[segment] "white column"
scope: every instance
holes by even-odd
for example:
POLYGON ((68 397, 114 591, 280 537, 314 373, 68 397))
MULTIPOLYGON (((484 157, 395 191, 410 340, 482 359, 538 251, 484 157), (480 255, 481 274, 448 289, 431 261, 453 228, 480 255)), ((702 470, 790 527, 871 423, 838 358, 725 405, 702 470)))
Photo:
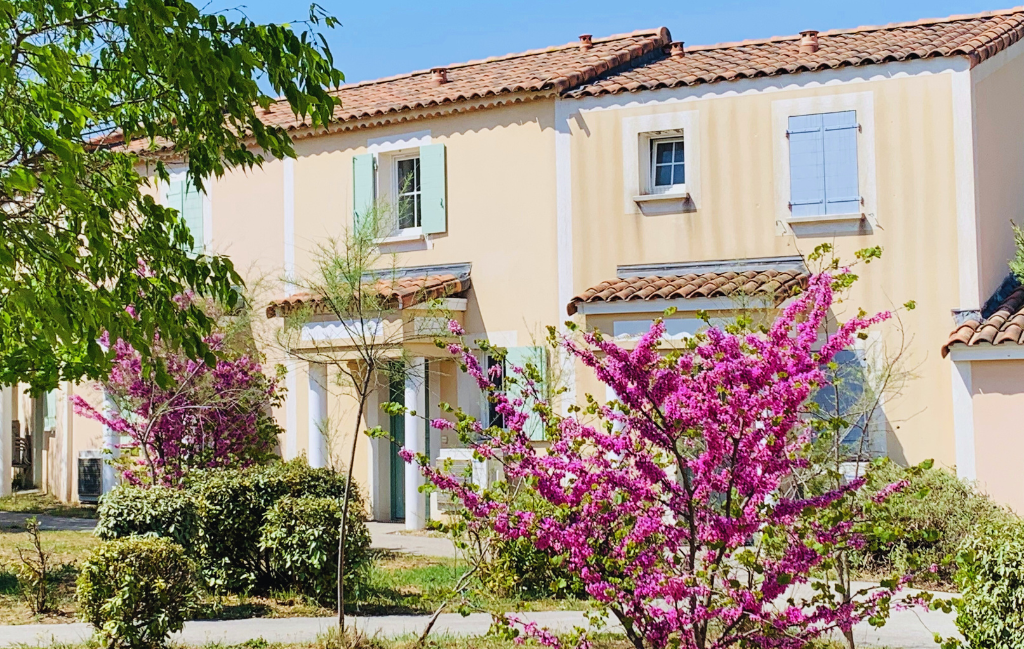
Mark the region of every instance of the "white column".
POLYGON ((11 496, 13 475, 12 468, 12 459, 13 449, 12 438, 14 403, 14 388, 10 386, 3 386, 0 390, 0 496, 11 496))
MULTIPOLYGON (((414 453, 421 453, 425 451, 425 417, 424 362, 423 358, 413 358, 406 371, 404 403, 406 407, 405 422, 405 448, 414 453)), ((407 530, 418 530, 426 528, 426 512, 425 497, 418 489, 424 482, 418 463, 405 463, 405 521, 407 530)))
POLYGON ((285 385, 287 390, 285 406, 285 445, 283 451, 283 458, 288 461, 298 457, 298 415, 297 396, 298 386, 296 361, 290 359, 285 363, 286 371, 285 385))
POLYGON ((955 455, 957 474, 962 479, 973 481, 978 479, 976 468, 975 451, 975 441, 971 361, 954 361, 952 375, 952 397, 955 443, 955 455))
MULTIPOLYGON (((119 433, 108 426, 104 426, 103 435, 103 460, 101 478, 101 490, 103 494, 109 493, 118 484, 117 469, 108 461, 119 457, 119 449, 120 437, 119 433)), ((116 405, 108 393, 104 392, 104 413, 108 418, 116 412, 116 405)))
POLYGON ((322 468, 327 466, 328 455, 325 431, 328 418, 327 379, 327 365, 320 363, 310 363, 308 371, 308 384, 309 388, 308 409, 309 422, 308 439, 308 461, 310 466, 316 468, 322 468))

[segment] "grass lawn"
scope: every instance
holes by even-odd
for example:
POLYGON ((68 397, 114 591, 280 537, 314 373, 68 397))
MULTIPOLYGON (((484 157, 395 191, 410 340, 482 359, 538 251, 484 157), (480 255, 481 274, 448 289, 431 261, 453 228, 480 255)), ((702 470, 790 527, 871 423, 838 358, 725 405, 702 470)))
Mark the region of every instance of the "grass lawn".
POLYGON ((51 495, 36 493, 15 494, 14 495, 0 498, 0 512, 13 512, 33 514, 42 514, 59 517, 96 519, 96 506, 80 505, 70 505, 59 501, 51 495))
MULTIPOLYGON (((366 585, 352 594, 350 612, 365 615, 412 614, 431 613, 448 600, 452 588, 467 568, 465 561, 448 558, 421 557, 380 551, 370 569, 366 585)), ((42 548, 53 553, 53 565, 57 566, 59 612, 35 616, 22 598, 15 571, 18 561, 18 548, 29 550, 31 545, 28 533, 0 529, 0 624, 57 623, 76 621, 75 582, 79 564, 101 541, 89 532, 67 531, 42 531, 41 536, 42 548)), ((197 619, 238 619, 256 617, 330 616, 335 612, 292 592, 279 592, 264 596, 207 597, 197 619)), ((472 609, 495 611, 577 610, 587 608, 586 601, 543 599, 522 601, 476 594, 468 603, 472 609)))

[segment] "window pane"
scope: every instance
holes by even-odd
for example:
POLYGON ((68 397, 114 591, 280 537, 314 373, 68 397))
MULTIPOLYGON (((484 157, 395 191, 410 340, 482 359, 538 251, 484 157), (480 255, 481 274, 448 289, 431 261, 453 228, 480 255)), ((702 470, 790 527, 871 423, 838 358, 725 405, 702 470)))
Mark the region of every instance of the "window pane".
POLYGON ((656 152, 656 164, 662 164, 671 163, 673 159, 673 143, 669 142, 658 142, 656 152))
POLYGON ((416 216, 415 212, 416 208, 416 197, 412 196, 403 196, 399 198, 398 207, 398 227, 401 229, 415 227, 416 216))
POLYGON ((675 148, 675 152, 674 161, 678 163, 684 162, 684 146, 682 141, 674 143, 675 148))
POLYGON ((668 165, 664 165, 662 166, 656 166, 655 173, 655 182, 656 186, 668 186, 672 185, 672 166, 668 165))
POLYGON ((399 160, 397 164, 398 180, 398 189, 399 193, 404 193, 416 191, 420 190, 419 175, 419 162, 418 158, 399 160))
POLYGON ((673 184, 685 184, 685 164, 675 164, 674 167, 673 180, 673 184))

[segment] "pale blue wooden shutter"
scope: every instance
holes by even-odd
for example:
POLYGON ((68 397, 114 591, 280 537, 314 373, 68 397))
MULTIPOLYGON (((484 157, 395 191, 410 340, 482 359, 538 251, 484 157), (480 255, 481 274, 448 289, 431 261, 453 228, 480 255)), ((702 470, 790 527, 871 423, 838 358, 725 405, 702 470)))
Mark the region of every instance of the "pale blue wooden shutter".
POLYGON ((422 202, 422 229, 425 234, 435 234, 447 231, 446 192, 446 152, 445 145, 439 143, 422 146, 420 150, 420 163, 422 202))
MULTIPOLYGON (((525 367, 531 365, 536 368, 544 379, 538 387, 539 393, 546 398, 547 384, 547 356, 545 347, 537 346, 507 348, 505 367, 507 372, 521 382, 525 381, 525 376, 513 373, 513 367, 525 367)), ((521 385, 510 386, 508 393, 510 399, 524 397, 525 401, 524 407, 530 414, 524 426, 524 432, 533 440, 543 440, 545 436, 544 424, 539 415, 531 410, 536 402, 530 398, 525 398, 521 385)))
POLYGON ((824 170, 825 214, 853 214, 860 212, 860 199, 858 177, 857 142, 858 125, 855 111, 822 114, 823 128, 824 170))
POLYGON ((366 221, 366 217, 371 214, 375 200, 375 158, 373 154, 362 154, 353 156, 353 223, 356 228, 373 226, 366 221))
POLYGON ((825 168, 823 146, 822 115, 790 116, 788 134, 790 151, 791 205, 792 215, 796 217, 807 216, 818 216, 825 213, 825 168))
POLYGON ((203 204, 202 195, 187 181, 183 183, 181 215, 188 227, 193 238, 192 252, 198 254, 205 251, 205 231, 203 213, 203 204))
POLYGON ((43 403, 44 409, 44 430, 48 431, 56 429, 57 411, 57 390, 51 390, 44 395, 43 403))
POLYGON ((174 180, 169 183, 165 196, 165 207, 172 209, 181 214, 183 210, 184 184, 183 180, 174 180))

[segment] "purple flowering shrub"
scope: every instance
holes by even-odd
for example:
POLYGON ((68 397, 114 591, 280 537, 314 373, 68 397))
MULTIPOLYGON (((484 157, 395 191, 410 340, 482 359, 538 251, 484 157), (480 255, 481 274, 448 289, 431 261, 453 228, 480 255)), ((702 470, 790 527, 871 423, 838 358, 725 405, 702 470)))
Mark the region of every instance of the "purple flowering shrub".
POLYGON ((267 376, 251 354, 232 350, 223 334, 211 334, 204 341, 216 355, 213 364, 188 358, 182 351, 158 346, 159 358, 170 381, 157 381, 156 370, 146 372, 141 355, 127 343, 119 340, 113 344, 115 359, 108 379, 98 386, 111 398, 116 407, 109 411, 97 408, 77 394, 72 398, 77 413, 99 421, 131 441, 119 446, 121 457, 117 462, 124 480, 132 484, 180 486, 192 469, 233 467, 239 468, 267 460, 272 456, 279 428, 269 413, 281 398, 277 378, 267 376))
MULTIPOLYGON (((578 339, 552 336, 556 345, 591 370, 618 398, 605 404, 588 397, 587 407, 570 406, 568 415, 558 415, 541 393, 536 368, 513 368, 504 379, 483 368, 468 346, 454 342, 447 346, 503 416, 504 428, 487 427, 458 410, 455 421, 433 420, 432 427, 457 431, 478 459, 500 461, 506 482, 518 489, 484 490, 404 449, 405 461, 418 462, 432 489, 442 489, 461 501, 462 509, 452 526, 474 536, 529 541, 581 580, 587 593, 621 624, 636 649, 753 647, 795 649, 834 630, 847 631, 859 620, 883 623, 896 593, 910 577, 896 578, 847 598, 823 581, 841 553, 863 545, 864 506, 854 497, 865 482, 863 477, 814 494, 792 488, 809 466, 814 431, 801 407, 828 378, 822 368, 867 328, 888 318, 888 313, 848 320, 823 345, 818 338, 843 277, 819 273, 764 331, 709 329, 675 350, 659 349, 665 326, 659 321, 629 350, 592 332, 578 339), (549 516, 518 508, 500 493, 528 488, 558 513, 549 516), (529 416, 542 418, 550 446, 541 452, 523 431, 529 416)), ((498 619, 514 635, 532 637, 546 647, 568 644, 544 630, 507 616, 498 619)), ((574 645, 589 646, 585 631, 570 637, 574 645)), ((452 322, 452 334, 462 335, 461 327, 452 322)), ((902 488, 896 484, 879 498, 902 488)))

